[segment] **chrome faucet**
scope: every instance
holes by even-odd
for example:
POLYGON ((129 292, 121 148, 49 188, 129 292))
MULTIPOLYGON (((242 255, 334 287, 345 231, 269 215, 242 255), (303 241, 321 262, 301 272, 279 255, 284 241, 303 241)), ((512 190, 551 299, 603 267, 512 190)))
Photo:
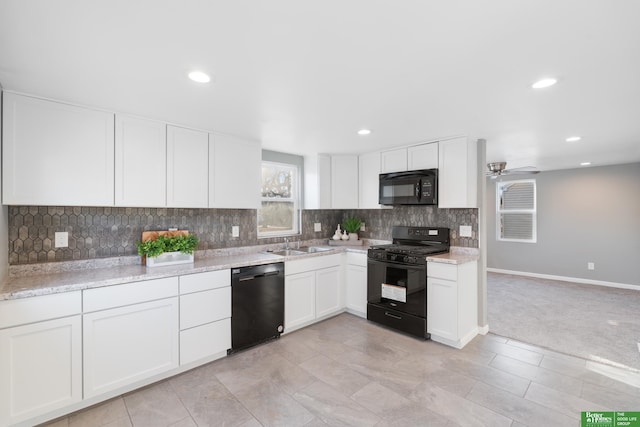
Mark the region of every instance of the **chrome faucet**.
POLYGON ((287 237, 284 238, 285 245, 284 249, 289 249, 289 238, 287 237))

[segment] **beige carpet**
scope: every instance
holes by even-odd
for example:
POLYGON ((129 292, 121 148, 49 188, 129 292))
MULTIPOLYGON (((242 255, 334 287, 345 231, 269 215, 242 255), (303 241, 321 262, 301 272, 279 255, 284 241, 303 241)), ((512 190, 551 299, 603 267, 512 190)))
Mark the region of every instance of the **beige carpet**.
POLYGON ((493 273, 488 273, 487 287, 488 297, 488 317, 490 332, 572 355, 615 365, 621 365, 640 371, 640 291, 630 290, 493 273))

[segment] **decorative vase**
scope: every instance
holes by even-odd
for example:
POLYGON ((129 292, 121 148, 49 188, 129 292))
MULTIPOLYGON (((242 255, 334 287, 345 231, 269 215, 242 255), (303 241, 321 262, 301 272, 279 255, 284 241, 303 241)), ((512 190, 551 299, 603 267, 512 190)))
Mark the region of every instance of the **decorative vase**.
POLYGON ((342 236, 342 240, 345 241, 349 240, 349 235, 348 235, 346 230, 344 230, 342 236))

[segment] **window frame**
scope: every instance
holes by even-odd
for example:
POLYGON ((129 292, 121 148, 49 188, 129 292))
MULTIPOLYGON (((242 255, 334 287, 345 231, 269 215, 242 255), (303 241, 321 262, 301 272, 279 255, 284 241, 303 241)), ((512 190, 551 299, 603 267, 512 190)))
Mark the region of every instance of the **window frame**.
POLYGON ((537 243, 537 183, 535 179, 523 179, 519 180, 510 180, 500 181, 496 183, 496 240, 503 242, 530 243, 537 243), (501 209, 501 195, 504 186, 516 184, 518 183, 531 183, 533 186, 533 208, 529 209, 501 209), (531 239, 507 238, 503 237, 502 217, 506 214, 529 214, 532 216, 531 239))
MULTIPOLYGON (((294 170, 291 186, 292 186, 292 197, 286 198, 275 198, 263 197, 260 193, 260 206, 256 212, 257 239, 262 239, 276 237, 295 236, 301 234, 301 188, 302 183, 301 176, 302 171, 298 164, 284 161, 261 160, 261 171, 264 164, 281 166, 294 170), (271 202, 293 203, 293 225, 292 230, 267 232, 261 232, 259 220, 263 202, 271 202)), ((262 172, 261 174, 261 188, 262 186, 262 172)))

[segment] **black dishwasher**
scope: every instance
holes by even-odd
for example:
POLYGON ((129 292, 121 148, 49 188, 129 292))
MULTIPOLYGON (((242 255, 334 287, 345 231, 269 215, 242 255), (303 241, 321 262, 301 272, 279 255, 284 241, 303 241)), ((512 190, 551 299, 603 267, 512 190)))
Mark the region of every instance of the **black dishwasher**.
POLYGON ((232 348, 227 353, 232 353, 278 337, 284 329, 284 262, 246 267, 232 269, 232 313, 231 322, 232 348))

